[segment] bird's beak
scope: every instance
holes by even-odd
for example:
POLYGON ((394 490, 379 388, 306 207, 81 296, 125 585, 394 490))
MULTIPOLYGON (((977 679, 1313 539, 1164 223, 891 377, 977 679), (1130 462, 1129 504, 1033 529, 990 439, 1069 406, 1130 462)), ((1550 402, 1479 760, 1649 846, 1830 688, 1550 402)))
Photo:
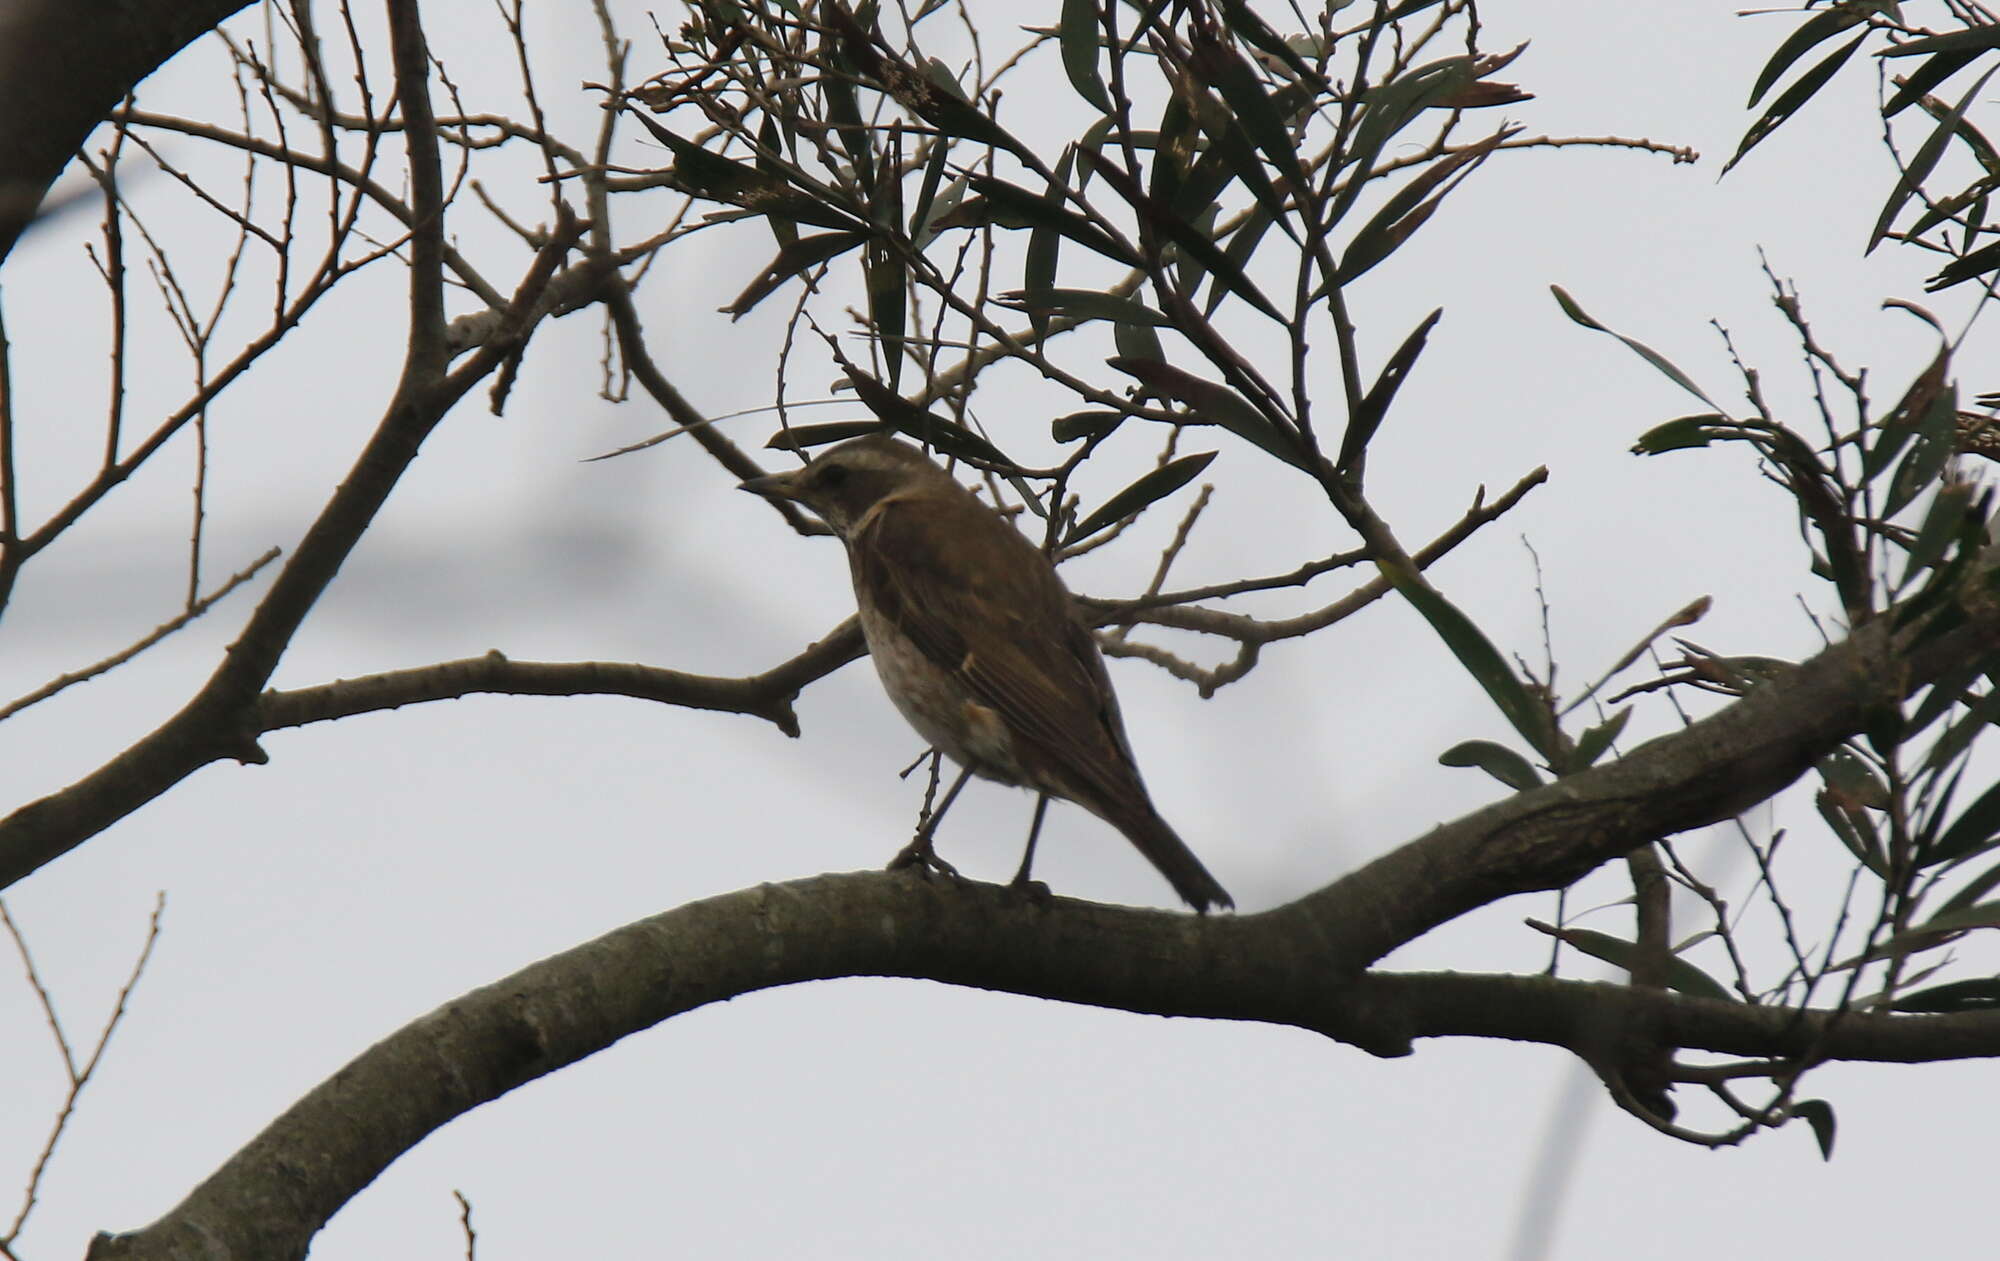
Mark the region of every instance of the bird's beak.
POLYGON ((781 499, 798 501, 800 497, 797 484, 798 471, 765 475, 745 480, 739 484, 739 489, 760 495, 768 499, 781 499))

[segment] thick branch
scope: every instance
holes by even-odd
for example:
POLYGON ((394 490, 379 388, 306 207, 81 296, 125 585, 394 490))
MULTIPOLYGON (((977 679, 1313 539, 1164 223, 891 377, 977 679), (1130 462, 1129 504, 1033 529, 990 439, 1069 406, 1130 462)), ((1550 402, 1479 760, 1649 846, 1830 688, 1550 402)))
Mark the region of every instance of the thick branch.
MULTIPOLYGON (((1941 1016, 1839 1016, 1676 997, 1666 992, 1548 978, 1452 974, 1371 976, 1343 983, 1352 961, 1329 951, 1333 932, 1299 932, 1290 910, 1236 918, 1207 918, 1029 897, 998 886, 943 883, 907 872, 837 875, 735 892, 641 920, 453 1001, 375 1045, 298 1102, 159 1222, 132 1234, 97 1238, 90 1261, 217 1255, 298 1258, 330 1215, 425 1135, 468 1110, 668 1018, 743 993, 811 980, 864 975, 925 979, 1146 1013, 1264 1021, 1308 1028, 1386 1055, 1407 1053, 1414 1037, 1486 1036, 1559 1045, 1589 1059, 1638 1020, 1682 1046, 1773 1058, 1812 1050, 1838 1058, 1914 1061, 2000 1054, 2000 1013, 1941 1016)), ((1355 913, 1357 895, 1343 881, 1311 900, 1324 915, 1355 913)))

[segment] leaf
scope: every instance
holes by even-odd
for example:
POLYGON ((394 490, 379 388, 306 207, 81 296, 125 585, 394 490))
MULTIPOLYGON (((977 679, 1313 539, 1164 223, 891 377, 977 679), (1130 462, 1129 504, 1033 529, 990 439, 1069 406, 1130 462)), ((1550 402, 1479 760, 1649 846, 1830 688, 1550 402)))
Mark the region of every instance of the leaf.
POLYGON ((1836 1134, 1836 1121, 1833 1107, 1824 1100, 1810 1099, 1795 1101, 1790 1107, 1791 1115, 1805 1119, 1813 1131, 1824 1160, 1830 1161, 1833 1151, 1836 1134))
MULTIPOLYGON (((1593 930, 1570 928, 1556 928, 1530 920, 1534 927, 1583 952, 1631 972, 1645 967, 1639 947, 1635 943, 1593 930)), ((1676 955, 1667 957, 1663 980, 1667 987, 1692 997, 1716 999, 1727 1002, 1739 1001, 1724 986, 1699 968, 1676 955)))
POLYGON ((790 426, 779 431, 766 441, 765 448, 774 450, 801 451, 883 431, 883 425, 877 420, 861 420, 790 426))
POLYGON ((1892 45, 1876 55, 1885 58, 1903 57, 1941 52, 1977 52, 2000 48, 2000 25, 1983 25, 1959 31, 1916 39, 1892 45))
POLYGON ((1906 589, 1913 579, 1937 563, 1952 542, 1965 536, 1967 526, 1979 527, 1985 523, 1971 508, 1976 486, 1963 482, 1948 482, 1939 488, 1930 505, 1917 535, 1908 548, 1904 571, 1897 585, 1897 592, 1906 589))
POLYGON ((1901 996, 1890 1003, 1891 1010, 1901 1012, 1944 1014, 1971 1011, 1988 1011, 2000 1009, 2000 977, 1965 980, 1933 987, 1901 996))
POLYGON ((1896 404, 1882 420, 1870 429, 1870 441, 1864 451, 1862 467, 1865 480, 1871 480, 1890 464, 1907 439, 1916 433, 1945 387, 1951 350, 1947 346, 1941 348, 1927 368, 1914 379, 1896 404))
POLYGON ((1059 443, 1067 443, 1084 438, 1107 434, 1125 418, 1123 413, 1107 410, 1083 410, 1056 418, 1051 425, 1052 438, 1059 443))
POLYGON ((1381 424, 1400 386, 1409 374, 1426 344, 1428 336, 1442 315, 1442 307, 1434 310, 1410 333, 1385 365, 1349 423, 1344 434, 1337 467, 1347 470, 1360 460, 1381 424))
POLYGON ((1113 108, 1097 67, 1100 43, 1096 0, 1063 0, 1059 31, 1062 59, 1067 77, 1078 96, 1102 113, 1109 114, 1113 108))
POLYGON ((1777 98, 1761 117, 1747 131, 1734 155, 1723 168, 1722 174, 1726 174, 1753 148, 1771 134, 1810 99, 1838 70, 1867 37, 1870 32, 1864 31, 1816 65, 1777 98))
POLYGON ((2000 864, 1983 872, 1954 893, 1939 908, 1940 912, 1955 910, 1978 903, 1980 899, 2000 884, 2000 864))
POLYGON ((773 261, 728 305, 720 309, 734 318, 740 318, 786 281, 818 264, 860 245, 869 238, 859 232, 827 232, 799 239, 783 247, 773 261))
POLYGON ((1475 167, 1505 140, 1523 130, 1518 126, 1509 126, 1436 162, 1390 197, 1376 214, 1356 232, 1342 256, 1336 280, 1343 285, 1370 269, 1395 250, 1428 219, 1445 194, 1425 200, 1430 193, 1457 172, 1475 167))
POLYGON ((1908 77, 1899 77, 1896 81, 1897 90, 1883 106, 1881 113, 1885 119, 1892 118, 1910 105, 1916 102, 1959 70, 1974 62, 1979 54, 1979 50, 1961 50, 1936 53, 1908 77))
POLYGON ((2000 927, 2000 902, 1985 902, 1941 911, 1925 922, 1897 935, 1882 947, 1877 953, 1887 952, 1892 946, 1907 944, 1907 940, 1950 933, 1955 933, 1990 927, 2000 927))
POLYGON ((1266 159, 1294 188, 1304 188, 1307 181, 1294 144, 1283 117, 1249 63, 1206 24, 1196 23, 1190 29, 1191 66, 1200 78, 1220 92, 1236 118, 1266 159))
POLYGON ((1937 292, 1983 275, 2000 267, 2000 242, 1996 242, 1964 255, 1941 269, 1926 281, 1926 292, 1937 292))
POLYGON ((1064 540, 1064 546, 1072 545, 1140 511, 1184 486, 1211 463, 1217 453, 1207 452, 1180 458, 1153 470, 1113 496, 1070 531, 1064 540))
POLYGON ((1166 326, 1171 323, 1166 317, 1137 300, 1099 291, 1063 288, 1011 290, 999 296, 1001 303, 1027 311, 1064 315, 1083 320, 1104 320, 1148 326, 1166 326))
POLYGON ((1165 362, 1166 356, 1161 340, 1152 325, 1120 321, 1113 324, 1114 345, 1120 358, 1165 362))
MULTIPOLYGON (((1239 38, 1281 62, 1304 83, 1317 92, 1331 91, 1331 85, 1317 69, 1302 58, 1298 50, 1274 32, 1250 7, 1246 0, 1220 0, 1224 23, 1239 38)), ((1352 0, 1333 0, 1321 6, 1321 11, 1328 16, 1346 6, 1352 0)))
POLYGON ((1554 752, 1553 723, 1545 706, 1538 702, 1476 625, 1405 562, 1377 562, 1381 572, 1432 627, 1460 663, 1536 752, 1549 759, 1554 752))
POLYGON ((823 197, 810 195, 793 187, 789 182, 750 165, 716 155, 666 129, 641 110, 629 111, 675 155, 675 162, 664 177, 678 190, 707 200, 736 205, 760 215, 773 215, 822 227, 851 231, 865 231, 866 225, 828 203, 823 197))
POLYGON ((1327 214, 1326 223, 1329 228, 1343 217, 1356 201, 1377 157, 1390 139, 1428 106, 1471 81, 1472 63, 1470 57, 1453 57, 1415 69, 1399 79, 1370 90, 1343 163, 1351 167, 1345 184, 1327 214))
POLYGON ((1190 408, 1184 423, 1218 425, 1295 467, 1308 468, 1302 453, 1297 450, 1295 444, 1237 392, 1224 385, 1202 379, 1159 360, 1120 356, 1107 360, 1109 366, 1134 377, 1150 389, 1190 408))
POLYGON ((1871 826, 1864 834, 1863 827, 1867 822, 1865 816, 1840 808, 1827 790, 1815 794, 1815 805, 1821 816, 1845 847, 1875 875, 1887 878, 1887 868, 1871 826))
POLYGON ((1577 324, 1615 337, 1675 383, 1707 404, 1719 414, 1724 410, 1711 399, 1684 373, 1670 361, 1642 343, 1618 333, 1600 323, 1581 309, 1563 288, 1552 285, 1551 291, 1566 315, 1577 324))
POLYGON ((1900 175, 1871 232, 1865 253, 1871 251, 1886 235, 1892 222, 1907 200, 1918 191, 1942 155, 1947 144, 1957 130, 1967 108, 1995 71, 1998 67, 1984 73, 1953 109, 1940 119, 1900 175))
POLYGON ((1576 750, 1570 765, 1571 772, 1587 769, 1594 764, 1617 738, 1632 713, 1630 706, 1618 711, 1604 722, 1585 731, 1576 741, 1576 750))
POLYGON ((1544 782, 1528 760, 1513 750, 1492 741, 1472 740, 1455 745, 1439 756, 1439 764, 1455 767, 1475 767, 1483 770, 1500 782, 1521 792, 1540 786, 1544 782))
POLYGON ((1947 386, 1934 401, 1921 423, 1912 447, 1893 475, 1883 510, 1884 519, 1893 518, 1918 495, 1935 483, 1956 450, 1954 423, 1958 414, 1955 387, 1947 386))
POLYGON ((1676 418, 1644 432, 1631 448, 1635 454, 1658 454, 1674 450, 1705 447, 1720 436, 1714 428, 1727 420, 1717 413, 1705 413, 1676 418))
MULTIPOLYGON (((1053 286, 1057 271, 1061 234, 1053 224, 1043 223, 1032 230, 1025 256, 1024 273, 1024 289, 1028 291, 1045 291, 1053 286)), ((1052 210, 1060 211, 1076 149, 1074 145, 1065 147, 1048 181, 1045 198, 1052 210)), ((1031 309, 1030 314, 1037 338, 1047 337, 1047 313, 1031 309)))
POLYGON ((955 180, 946 194, 947 201, 942 202, 937 198, 952 145, 947 138, 937 136, 932 142, 918 196, 910 217, 908 232, 914 246, 920 251, 935 234, 935 218, 955 206, 964 186, 963 179, 955 180))
POLYGON ((1154 228, 1166 236, 1190 258, 1227 285, 1231 291, 1277 322, 1286 323, 1277 308, 1264 296, 1242 267, 1223 253, 1208 235, 1167 207, 1163 207, 1145 195, 1121 169, 1095 154, 1085 152, 1084 164, 1104 178, 1138 212, 1145 215, 1154 228))
POLYGON ((1935 842, 1919 856, 1919 866, 1924 867, 1948 863, 1984 848, 2000 831, 2000 783, 1996 783, 1966 808, 1935 842))
POLYGON ((1035 226, 1047 226, 1092 251, 1128 267, 1140 266, 1141 260, 1098 227, 1067 207, 1051 205, 1044 195, 1036 194, 995 177, 975 173, 969 177, 971 186, 993 203, 995 211, 1013 216, 1012 221, 1002 220, 996 212, 994 221, 1010 227, 1017 223, 1035 226))
POLYGON ((1841 4, 1810 17, 1791 33, 1773 54, 1760 73, 1752 89, 1746 108, 1754 108, 1761 97, 1790 66, 1814 46, 1864 20, 1870 12, 1879 12, 1889 6, 1883 3, 1866 4, 1841 4))
MULTIPOLYGON (((1019 467, 988 441, 948 419, 912 403, 836 351, 836 361, 848 377, 861 401, 891 429, 909 436, 948 455, 966 458, 1003 469, 1019 467)), ((1033 496, 1023 489, 1024 497, 1032 500, 1033 496)))

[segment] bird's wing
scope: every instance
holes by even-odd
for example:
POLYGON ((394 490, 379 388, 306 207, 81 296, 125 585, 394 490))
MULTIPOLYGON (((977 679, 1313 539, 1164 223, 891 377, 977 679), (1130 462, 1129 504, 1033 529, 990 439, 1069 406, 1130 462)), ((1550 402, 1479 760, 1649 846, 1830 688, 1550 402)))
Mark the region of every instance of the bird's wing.
POLYGON ((949 673, 975 698, 998 712, 1012 732, 1027 739, 1064 778, 1085 776, 1100 795, 1127 796, 1122 776, 1105 774, 1107 756, 1130 768, 1107 677, 1089 633, 1073 615, 1068 596, 1044 558, 1009 526, 978 504, 912 499, 886 501, 856 538, 852 552, 858 580, 866 584, 879 610, 932 662, 949 673))

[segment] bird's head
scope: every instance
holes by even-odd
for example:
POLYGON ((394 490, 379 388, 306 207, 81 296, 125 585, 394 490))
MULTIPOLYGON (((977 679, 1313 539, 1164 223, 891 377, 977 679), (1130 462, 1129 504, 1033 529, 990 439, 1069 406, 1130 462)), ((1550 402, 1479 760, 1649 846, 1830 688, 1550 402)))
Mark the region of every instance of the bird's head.
POLYGON ((950 482, 949 476, 916 447, 882 435, 871 435, 834 445, 797 470, 745 480, 739 488, 770 498, 781 498, 798 502, 822 518, 837 533, 845 538, 877 503, 893 494, 918 490, 941 481, 950 482))

